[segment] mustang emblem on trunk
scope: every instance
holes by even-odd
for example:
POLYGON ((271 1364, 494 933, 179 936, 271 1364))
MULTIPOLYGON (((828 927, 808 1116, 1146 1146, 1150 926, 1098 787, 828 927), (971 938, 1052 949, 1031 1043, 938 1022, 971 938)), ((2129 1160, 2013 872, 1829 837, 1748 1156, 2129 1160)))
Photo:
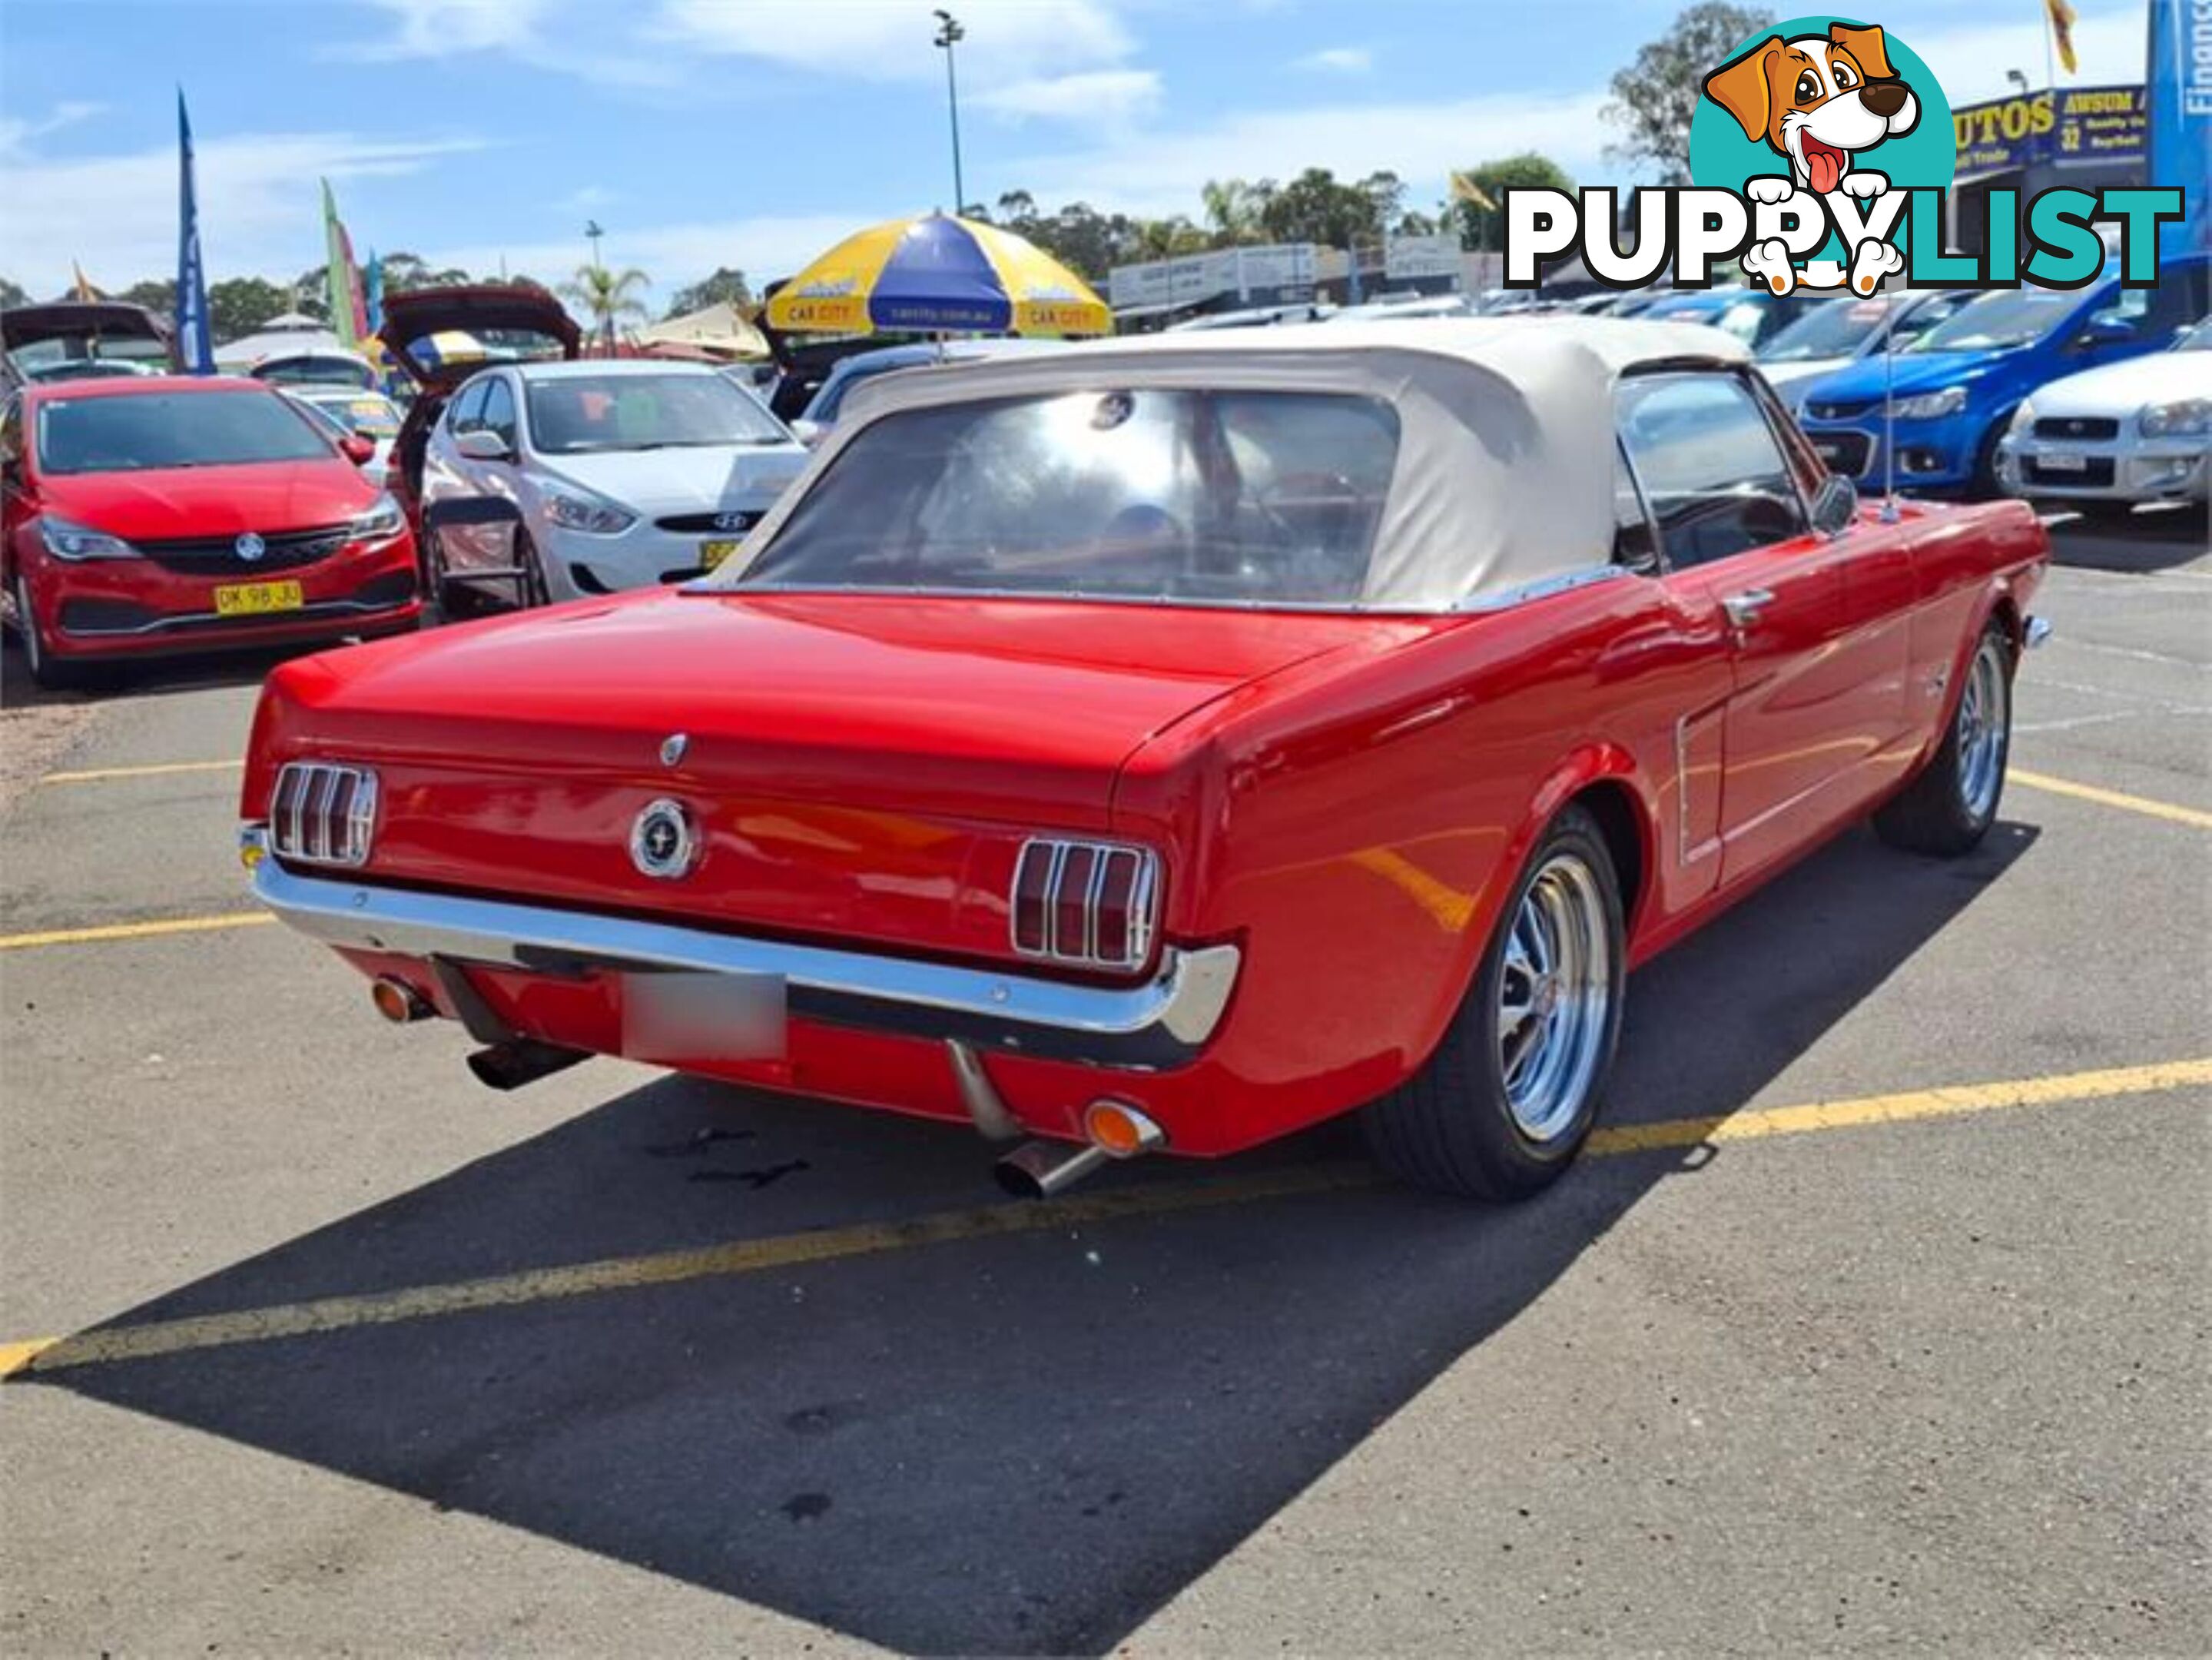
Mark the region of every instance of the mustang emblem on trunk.
POLYGON ((678 879, 688 873, 695 860, 698 846, 689 815, 682 803, 662 798, 650 802, 634 820, 629 844, 634 864, 643 875, 661 879, 678 879))

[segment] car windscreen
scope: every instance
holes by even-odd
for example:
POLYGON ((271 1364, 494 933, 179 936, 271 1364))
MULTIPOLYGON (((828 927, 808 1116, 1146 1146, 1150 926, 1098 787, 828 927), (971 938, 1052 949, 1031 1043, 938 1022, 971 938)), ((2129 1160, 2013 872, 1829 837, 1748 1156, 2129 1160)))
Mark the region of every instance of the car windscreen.
POLYGON ((1957 311, 1905 348, 1914 353, 1997 350, 2032 344, 2061 324, 2081 303, 2081 295, 2074 291, 2026 288, 1990 292, 1957 311))
POLYGON ((779 444, 789 441, 789 435, 757 401, 719 374, 708 370, 696 374, 560 375, 530 380, 526 390, 531 445, 538 453, 549 455, 692 447, 779 444))
POLYGON ((51 399, 39 404, 36 444, 40 469, 56 475, 298 461, 331 458, 332 446, 304 414, 273 391, 130 393, 51 399))
POLYGON ((1400 423, 1389 404, 1370 397, 1337 393, 1133 389, 1012 397, 890 412, 856 434, 734 584, 840 589, 962 591, 1259 605, 1356 605, 1365 599, 1376 534, 1397 459, 1400 423))
POLYGON ((1778 331, 1756 355, 1761 362, 1790 362, 1851 356, 1879 331, 1900 302, 1887 296, 1859 300, 1834 300, 1811 305, 1804 313, 1778 331))

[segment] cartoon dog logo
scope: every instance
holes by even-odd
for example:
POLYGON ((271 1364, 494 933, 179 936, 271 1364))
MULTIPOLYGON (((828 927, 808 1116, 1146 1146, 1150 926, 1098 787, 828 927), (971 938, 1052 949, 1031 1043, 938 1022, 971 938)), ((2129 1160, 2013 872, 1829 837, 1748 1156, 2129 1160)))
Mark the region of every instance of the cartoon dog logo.
POLYGON ((1747 137, 1766 144, 1790 161, 1795 183, 1824 196, 1838 189, 1862 198, 1879 195, 1889 187, 1886 174, 1854 166, 1856 155, 1915 128, 1919 118, 1919 102, 1889 64, 1883 28, 1837 23, 1824 36, 1771 37, 1707 76, 1705 91, 1740 123, 1747 137))
MULTIPOLYGON (((1779 204, 1801 188, 1825 197, 1835 192, 1870 199, 1888 192, 1891 181, 1884 173, 1859 165, 1859 157, 1887 140, 1912 131, 1920 118, 1920 102, 1891 65, 1881 27, 1833 23, 1823 35, 1770 36, 1706 76, 1704 91, 1739 124, 1747 139, 1764 143, 1789 161, 1789 174, 1750 179, 1744 189, 1753 202, 1779 204)), ((1789 292, 1801 275, 1814 286, 1832 286, 1826 271, 1796 272, 1780 242, 1770 240, 1747 251, 1743 262, 1747 273, 1763 277, 1778 294, 1789 292)), ((1903 268, 1902 253, 1887 242, 1868 240, 1853 250, 1849 280, 1860 292, 1870 294, 1887 271, 1903 268)))

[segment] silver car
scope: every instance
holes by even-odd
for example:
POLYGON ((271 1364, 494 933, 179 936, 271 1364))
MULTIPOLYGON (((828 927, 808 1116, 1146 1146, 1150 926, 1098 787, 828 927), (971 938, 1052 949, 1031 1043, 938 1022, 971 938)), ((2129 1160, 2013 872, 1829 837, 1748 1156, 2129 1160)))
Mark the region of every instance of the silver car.
POLYGON ((2088 517, 2124 519, 2137 503, 2212 501, 2212 324, 2209 317, 2183 331, 2172 348, 2067 376, 2040 387, 2021 404, 1997 450, 1998 477, 2014 496, 2080 508, 2088 517))
POLYGON ((420 496, 427 514, 441 502, 490 498, 513 502, 520 519, 511 539, 442 533, 431 539, 429 578, 441 600, 459 589, 525 604, 541 604, 686 580, 718 567, 798 475, 807 453, 757 398, 709 365, 644 360, 604 360, 501 365, 476 374, 452 398, 425 445, 420 496))

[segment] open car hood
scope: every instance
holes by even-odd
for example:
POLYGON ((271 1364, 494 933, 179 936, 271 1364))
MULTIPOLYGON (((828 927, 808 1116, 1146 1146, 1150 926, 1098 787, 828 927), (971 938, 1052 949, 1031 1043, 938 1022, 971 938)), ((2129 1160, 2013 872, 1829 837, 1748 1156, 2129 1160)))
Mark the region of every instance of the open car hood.
POLYGON ((172 337, 165 321, 148 308, 122 302, 66 301, 12 307, 0 312, 0 356, 52 340, 135 339, 158 343, 167 349, 172 337))
POLYGON ((531 285, 472 285, 417 290, 386 296, 379 336, 400 368, 427 391, 446 392, 489 361, 542 354, 547 346, 556 346, 562 359, 574 359, 580 350, 581 333, 560 301, 548 291, 531 285), (491 356, 445 364, 416 354, 408 348, 448 330, 471 334, 488 347, 491 356))

